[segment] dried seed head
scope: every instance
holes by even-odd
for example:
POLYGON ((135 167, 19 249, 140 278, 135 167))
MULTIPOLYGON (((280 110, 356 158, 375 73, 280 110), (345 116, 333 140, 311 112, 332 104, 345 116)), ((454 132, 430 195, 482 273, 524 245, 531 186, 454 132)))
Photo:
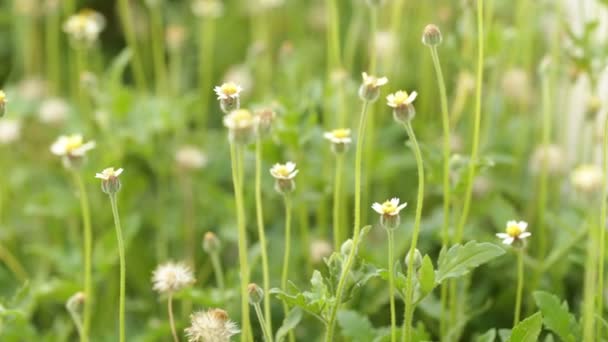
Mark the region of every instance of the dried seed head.
POLYGON ((267 107, 255 111, 254 115, 257 119, 258 127, 258 132, 261 136, 265 136, 270 133, 274 122, 276 118, 276 113, 271 107, 267 107))
POLYGON ((422 37, 422 42, 426 45, 430 47, 434 47, 440 45, 442 41, 442 36, 441 32, 437 26, 432 24, 430 24, 425 27, 422 37))
POLYGON ((154 290, 162 294, 175 292, 192 285, 195 281, 192 271, 186 264, 169 262, 158 266, 154 271, 152 276, 153 288, 154 290))
POLYGON ((586 165, 582 165, 576 168, 573 172, 571 176, 571 181, 576 190, 582 193, 587 194, 593 194, 599 191, 604 181, 604 173, 600 167, 591 163, 586 165))
POLYGON ((196 170, 204 168, 207 164, 208 160, 207 156, 198 148, 194 146, 188 145, 184 145, 177 150, 175 156, 175 160, 179 168, 185 170, 196 170))
POLYGON ((252 305, 260 304, 263 299, 264 295, 264 291, 258 285, 254 283, 250 283, 247 287, 247 291, 249 295, 249 303, 252 305))
POLYGON ((237 324, 229 320, 229 317, 226 311, 219 309, 211 309, 209 310, 195 313, 191 315, 191 326, 185 330, 189 342, 229 342, 231 337, 241 332, 238 328, 237 324))

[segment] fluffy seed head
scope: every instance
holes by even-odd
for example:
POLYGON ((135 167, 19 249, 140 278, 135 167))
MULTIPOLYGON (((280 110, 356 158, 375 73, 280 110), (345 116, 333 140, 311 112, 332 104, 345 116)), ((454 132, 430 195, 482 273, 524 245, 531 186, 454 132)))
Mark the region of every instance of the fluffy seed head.
POLYGON ((229 317, 226 311, 219 309, 209 309, 211 310, 198 312, 191 315, 191 326, 185 330, 189 342, 229 342, 231 337, 241 332, 238 328, 237 324, 229 320, 229 317))
POLYGON ((164 294, 176 292, 193 284, 195 281, 192 271, 187 265, 180 263, 169 262, 158 266, 154 271, 152 276, 153 288, 157 292, 164 294))
POLYGON ((39 118, 41 122, 52 125, 57 125, 63 123, 67 118, 70 108, 68 104, 65 100, 58 98, 50 98, 43 101, 40 106, 39 111, 39 118))

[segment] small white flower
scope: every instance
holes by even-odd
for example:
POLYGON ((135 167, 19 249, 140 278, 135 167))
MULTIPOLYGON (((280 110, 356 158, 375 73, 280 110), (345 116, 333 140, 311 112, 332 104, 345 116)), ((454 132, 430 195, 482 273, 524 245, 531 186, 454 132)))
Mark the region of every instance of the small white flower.
POLYGON ((290 180, 294 179, 298 172, 300 171, 296 169, 296 164, 290 161, 284 164, 276 163, 270 170, 271 175, 278 180, 290 180))
POLYGON ((324 138, 332 142, 332 143, 341 144, 349 144, 352 142, 351 135, 351 130, 349 129, 337 129, 327 132, 324 133, 324 138))
POLYGON ((14 142, 18 140, 21 136, 21 128, 22 126, 20 120, 8 119, 0 120, 0 144, 9 144, 14 142))
POLYGON ((236 84, 232 82, 228 82, 214 88, 218 100, 234 99, 239 98, 239 96, 242 91, 243 90, 241 86, 236 84))
POLYGON ((239 333, 240 331, 236 323, 229 320, 229 317, 226 311, 219 309, 211 309, 209 310, 195 313, 191 315, 191 326, 185 330, 189 342, 229 342, 231 337, 239 333))
POLYGON ((531 157, 529 166, 532 173, 537 174, 541 172, 546 165, 548 175, 553 175, 561 173, 564 169, 565 165, 564 152, 558 145, 548 144, 550 145, 541 145, 536 148, 531 157))
POLYGON ((182 263, 177 263, 169 262, 158 266, 154 271, 152 276, 153 288, 154 290, 160 293, 169 293, 178 291, 193 284, 195 281, 192 271, 188 266, 182 263))
POLYGON ((527 227, 528 227, 528 223, 521 221, 517 222, 517 221, 512 220, 507 222, 506 233, 497 233, 496 236, 502 240, 503 244, 512 245, 515 241, 522 240, 531 236, 531 233, 526 231, 527 227))
POLYGON ((600 167, 591 163, 586 165, 582 165, 576 168, 573 172, 571 176, 571 181, 575 188, 579 191, 585 193, 592 193, 600 189, 604 181, 604 173, 600 167))
POLYGON ((66 136, 61 136, 52 144, 51 148, 51 152, 56 155, 64 157, 84 157, 89 150, 95 148, 95 142, 91 141, 84 144, 83 136, 79 134, 74 135, 66 136))
POLYGON ((405 91, 400 90, 392 94, 390 94, 386 97, 388 106, 393 108, 397 108, 410 105, 412 104, 418 95, 416 91, 413 91, 410 95, 405 91))
POLYGON ((123 168, 115 169, 111 167, 109 168, 104 169, 101 173, 96 173, 95 178, 101 179, 106 181, 110 180, 119 176, 123 173, 123 168))
POLYGON ((240 130, 249 129, 256 126, 257 120, 255 116, 248 110, 244 109, 239 109, 231 112, 223 118, 223 122, 226 127, 232 130, 240 130))
POLYGON ((104 17, 98 12, 88 9, 83 9, 78 13, 69 17, 63 25, 63 29, 74 41, 89 44, 93 43, 97 40, 99 35, 105 27, 106 22, 104 17))
POLYGON ((181 146, 177 151, 175 155, 175 160, 179 167, 184 169, 193 170, 200 169, 206 166, 208 161, 207 156, 199 149, 193 146, 181 146))
POLYGON ((407 203, 402 203, 400 206, 399 202, 400 202, 399 198, 393 198, 388 200, 381 204, 377 202, 372 205, 372 209, 381 215, 386 216, 394 216, 399 214, 399 212, 407 206, 407 203))
POLYGON ((386 77, 382 77, 378 78, 374 76, 370 75, 369 75, 365 72, 362 73, 363 80, 363 84, 368 87, 376 88, 384 85, 388 83, 388 78, 386 77))
POLYGON ((68 104, 65 100, 58 98, 50 98, 43 101, 40 106, 39 111, 39 118, 41 122, 49 124, 58 124, 63 123, 66 119, 70 108, 68 104))

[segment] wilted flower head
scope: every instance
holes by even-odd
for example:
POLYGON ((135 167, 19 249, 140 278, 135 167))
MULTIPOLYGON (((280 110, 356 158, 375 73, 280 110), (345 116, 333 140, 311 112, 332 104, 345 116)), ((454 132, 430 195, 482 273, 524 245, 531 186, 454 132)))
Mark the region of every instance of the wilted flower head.
POLYGON ((0 117, 1 117, 5 114, 6 108, 6 103, 8 102, 6 98, 6 93, 5 95, 4 91, 0 90, 0 117))
POLYGON ((405 91, 400 90, 396 92, 387 96, 387 103, 389 107, 393 108, 393 116, 396 121, 400 123, 407 123, 415 117, 416 111, 413 103, 417 96, 416 90, 409 94, 405 91))
POLYGON ((583 193, 594 193, 600 189, 604 181, 604 174, 602 170, 599 166, 592 164, 588 164, 586 165, 582 165, 576 168, 571 175, 571 181, 574 187, 579 191, 583 193))
POLYGON ((432 24, 428 24, 425 28, 423 32, 422 39, 423 44, 424 44, 431 47, 441 44, 442 40, 442 36, 441 32, 437 26, 432 24))
POLYGON ((165 34, 165 39, 167 46, 168 50, 173 51, 177 51, 182 47, 186 37, 186 29, 183 25, 179 25, 173 24, 175 25, 170 25, 166 27, 165 34))
POLYGON ((237 109, 224 116, 223 123, 229 130, 229 137, 231 141, 238 143, 246 144, 252 141, 256 137, 257 131, 257 117, 253 116, 249 110, 243 109, 237 109))
POLYGON ((112 195, 118 192, 121 187, 121 183, 118 177, 122 174, 123 168, 115 169, 111 167, 105 169, 100 173, 96 173, 95 178, 101 179, 102 183, 101 182, 102 191, 108 195, 112 195))
POLYGON ((206 155, 198 148, 194 146, 186 145, 178 149, 175 155, 175 161, 179 167, 185 170, 195 170, 203 168, 207 165, 208 159, 206 155))
POLYGON ((258 132, 261 136, 269 133, 276 118, 276 114, 274 110, 270 107, 266 107, 255 111, 254 115, 257 119, 258 127, 258 132))
POLYGON ((234 110, 239 109, 240 105, 240 94, 243 89, 240 85, 232 82, 228 82, 223 84, 220 86, 215 86, 214 90, 220 103, 221 108, 224 113, 228 113, 234 110))
POLYGON ((226 311, 219 309, 209 309, 211 310, 198 312, 191 315, 191 326, 185 330, 189 342, 229 342, 231 337, 239 333, 240 331, 236 323, 229 320, 229 317, 226 311))
POLYGON ((540 145, 534 151, 530 160, 530 171, 533 173, 538 174, 546 165, 547 173, 551 175, 560 174, 564 169, 565 164, 564 155, 564 151, 559 146, 552 144, 547 145, 540 145))
POLYGON ((294 179, 298 172, 300 171, 296 169, 296 164, 290 161, 284 164, 276 163, 270 170, 271 175, 275 178, 276 182, 275 185, 275 189, 280 193, 286 194, 295 190, 295 184, 294 179))
POLYGON ((0 121, 0 144, 9 144, 14 142, 20 139, 21 135, 21 128, 22 126, 20 121, 15 119, 5 119, 0 121))
POLYGON ((382 203, 382 204, 377 202, 372 205, 372 209, 381 215, 380 220, 381 225, 386 228, 394 228, 398 226, 400 218, 399 214, 401 210, 407 206, 407 203, 398 204, 400 202, 399 198, 393 198, 382 203))
POLYGON ((374 102, 379 96, 380 91, 380 87, 388 83, 388 78, 384 77, 377 78, 376 76, 369 75, 365 72, 362 72, 363 82, 359 89, 359 94, 360 98, 364 101, 370 102, 374 102))
POLYGON ((191 9, 194 15, 198 17, 216 18, 221 16, 224 11, 224 7, 223 3, 219 0, 194 0, 191 5, 191 9))
POLYGON ((507 245, 511 245, 516 242, 523 242, 523 240, 531 235, 531 233, 527 232, 528 223, 521 221, 517 222, 517 221, 512 220, 507 222, 505 233, 497 233, 496 236, 504 241, 501 241, 507 245))
POLYGON ((78 134, 67 136, 60 136, 52 145, 50 150, 54 154, 63 158, 64 165, 69 168, 79 166, 81 161, 85 157, 87 152, 95 147, 95 141, 85 142, 82 135, 78 134))
POLYGON ((77 44, 86 46, 95 43, 105 27, 106 22, 104 16, 98 12, 90 9, 83 9, 78 13, 71 16, 67 19, 63 26, 64 32, 68 34, 73 42, 77 44))
POLYGON ((50 98, 43 101, 40 106, 39 111, 39 118, 41 122, 53 125, 63 123, 66 119, 70 108, 68 104, 65 100, 58 98, 50 98))
POLYGON ((332 143, 332 150, 336 153, 341 153, 347 150, 347 149, 352 142, 351 133, 351 129, 341 128, 339 129, 335 129, 331 131, 324 133, 324 138, 328 140, 332 143))
POLYGON ((192 270, 186 265, 182 263, 177 263, 169 262, 158 266, 154 271, 152 276, 153 288, 154 290, 162 294, 176 292, 191 285, 195 282, 194 276, 192 270))

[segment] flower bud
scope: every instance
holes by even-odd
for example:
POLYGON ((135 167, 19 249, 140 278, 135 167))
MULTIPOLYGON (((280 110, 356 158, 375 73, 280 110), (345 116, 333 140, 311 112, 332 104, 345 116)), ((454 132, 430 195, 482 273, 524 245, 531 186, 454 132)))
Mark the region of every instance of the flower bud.
POLYGON ((250 305, 255 305, 260 304, 264 297, 264 293, 263 289, 258 286, 258 285, 254 283, 250 283, 247 287, 247 291, 249 295, 249 301, 250 305))
POLYGON ((348 239, 341 245, 340 252, 343 256, 347 256, 350 254, 353 247, 353 243, 352 239, 348 239))
POLYGON ((387 105, 393 109, 393 116, 396 122, 404 124, 409 122, 415 117, 416 111, 413 103, 417 96, 417 92, 413 91, 410 95, 405 91, 401 90, 387 96, 387 105))
POLYGON ((203 242, 203 250, 209 254, 218 253, 221 249, 221 242, 217 236, 212 232, 207 232, 204 237, 203 242))
POLYGON ((264 136, 270 133, 271 129, 276 117, 276 114, 272 108, 266 108, 255 111, 254 115, 257 119, 258 127, 258 133, 260 136, 264 136))
POLYGON ((74 313, 78 313, 81 311, 86 299, 86 295, 82 292, 78 292, 76 293, 70 297, 66 303, 66 307, 70 312, 74 313))
POLYGON ((441 32, 437 26, 432 24, 430 24, 425 27, 422 37, 422 42, 426 45, 430 47, 434 47, 439 45, 442 41, 442 36, 441 32))
POLYGON ((121 187, 121 183, 119 177, 119 176, 123 171, 122 167, 116 170, 113 168, 105 168, 101 173, 97 173, 95 177, 101 179, 101 187, 103 192, 109 195, 113 195, 120 191, 121 187))
MULTIPOLYGON (((414 270, 418 270, 421 267, 422 263, 422 256, 419 250, 415 249, 414 253, 414 257, 413 264, 414 270)), ((410 256, 410 251, 407 252, 404 262, 404 268, 406 271, 409 266, 410 256)))
POLYGON ((380 94, 380 87, 388 83, 388 79, 385 77, 378 78, 374 76, 369 75, 365 72, 362 74, 363 78, 363 82, 360 87, 358 92, 359 96, 363 101, 372 102, 376 101, 380 94))

